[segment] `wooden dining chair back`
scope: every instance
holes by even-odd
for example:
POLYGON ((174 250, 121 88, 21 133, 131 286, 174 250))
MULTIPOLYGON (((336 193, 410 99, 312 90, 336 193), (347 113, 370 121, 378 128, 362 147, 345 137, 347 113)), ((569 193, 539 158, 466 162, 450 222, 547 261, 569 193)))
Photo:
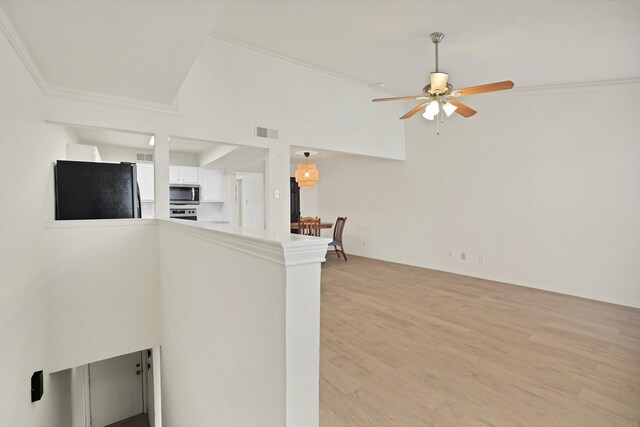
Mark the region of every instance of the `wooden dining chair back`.
POLYGON ((344 228, 347 218, 348 217, 338 217, 335 224, 334 228, 333 237, 333 241, 328 245, 332 245, 336 254, 337 254, 338 258, 342 255, 347 262, 347 257, 344 250, 343 241, 343 234, 344 228))
POLYGON ((300 217, 298 223, 298 230, 299 234, 320 237, 321 223, 321 219, 317 217, 300 217))

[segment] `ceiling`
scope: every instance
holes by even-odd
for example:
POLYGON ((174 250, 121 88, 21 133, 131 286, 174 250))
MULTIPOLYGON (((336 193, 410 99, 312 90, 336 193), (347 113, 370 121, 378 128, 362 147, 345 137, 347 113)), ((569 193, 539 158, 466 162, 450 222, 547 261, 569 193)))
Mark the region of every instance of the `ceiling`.
POLYGON ((263 148, 246 146, 240 146, 220 143, 211 141, 207 141, 176 137, 172 137, 169 146, 171 152, 178 153, 184 153, 198 156, 198 160, 203 167, 218 169, 235 169, 249 171, 255 171, 256 167, 261 170, 265 168, 256 165, 264 162, 267 154, 267 150, 263 148))
POLYGON ((182 0, 178 1, 74 0, 41 1, 35 0, 1 0, 0 4, 47 84, 167 104, 172 104, 194 60, 201 49, 221 4, 214 1, 182 0))
POLYGON ((169 147, 170 151, 197 155, 200 154, 206 150, 222 146, 227 144, 218 143, 214 142, 174 137, 170 141, 169 147))
POLYGON ((370 84, 383 83, 390 91, 404 95, 419 94, 427 79, 428 73, 435 68, 434 47, 427 35, 436 31, 446 33, 440 48, 440 69, 448 73, 455 88, 510 79, 522 87, 640 78, 640 0, 541 0, 529 1, 497 0, 343 1, 272 1, 246 0, 230 3, 219 16, 213 29, 215 34, 370 84))
POLYGON ((111 130, 94 128, 87 128, 69 127, 68 129, 76 135, 79 143, 90 145, 107 146, 112 146, 126 148, 146 150, 153 150, 153 147, 149 145, 151 135, 111 130))
POLYGON ((312 153, 309 158, 309 162, 330 158, 335 158, 333 157, 344 155, 344 153, 337 152, 328 150, 319 150, 315 148, 311 148, 299 146, 291 146, 290 151, 290 156, 291 162, 297 163, 305 161, 304 152, 308 152, 312 153))
MULTIPOLYGON (((197 156, 204 155, 212 150, 223 149, 207 163, 206 167, 217 169, 235 169, 247 172, 259 172, 264 170, 264 162, 268 151, 264 148, 244 146, 235 146, 209 141, 198 140, 176 137, 172 137, 169 146, 170 152, 187 154, 197 156)), ((74 134, 80 144, 117 147, 149 151, 153 151, 154 147, 149 145, 151 135, 96 128, 67 127, 74 134)))
POLYGON ((306 0, 216 0, 109 1, 91 0, 0 0, 0 4, 45 80, 50 84, 162 103, 171 104, 208 34, 250 46, 260 50, 367 84, 383 83, 389 92, 404 95, 417 94, 426 82, 428 73, 434 69, 434 49, 428 37, 431 32, 440 31, 446 33, 440 51, 440 69, 449 73, 454 87, 460 87, 510 79, 519 87, 526 87, 640 78, 640 0, 538 0, 532 1, 492 0, 396 0, 306 0))

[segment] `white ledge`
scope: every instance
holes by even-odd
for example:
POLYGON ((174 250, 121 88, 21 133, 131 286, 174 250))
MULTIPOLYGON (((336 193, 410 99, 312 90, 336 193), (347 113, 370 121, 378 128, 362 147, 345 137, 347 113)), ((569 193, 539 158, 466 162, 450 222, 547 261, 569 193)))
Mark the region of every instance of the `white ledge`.
POLYGON ((74 228, 99 227, 128 226, 141 226, 156 225, 157 221, 154 219, 99 219, 97 220, 58 220, 45 222, 45 229, 74 228))
POLYGON ((315 237, 286 233, 276 233, 258 230, 245 229, 223 224, 172 219, 113 219, 111 220, 76 220, 50 221, 45 223, 45 229, 58 229, 104 227, 139 226, 158 226, 168 228, 206 241, 264 259, 287 267, 321 262, 325 261, 326 252, 331 239, 322 237, 315 237))
POLYGON ((210 242, 219 245, 264 259, 287 267, 315 263, 324 262, 328 246, 332 239, 321 237, 315 237, 286 233, 276 233, 265 231, 245 229, 231 226, 225 224, 205 223, 172 219, 157 220, 161 227, 169 228, 210 242))

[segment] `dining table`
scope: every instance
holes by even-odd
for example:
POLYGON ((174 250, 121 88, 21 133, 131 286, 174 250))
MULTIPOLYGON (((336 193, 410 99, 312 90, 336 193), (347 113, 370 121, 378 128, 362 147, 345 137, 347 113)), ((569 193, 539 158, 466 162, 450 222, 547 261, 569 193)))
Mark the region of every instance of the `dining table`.
MULTIPOLYGON (((322 222, 321 220, 320 228, 323 229, 329 229, 333 227, 334 223, 330 222, 322 222)), ((296 234, 299 226, 298 222, 292 222, 290 225, 291 231, 294 232, 295 230, 296 234)))

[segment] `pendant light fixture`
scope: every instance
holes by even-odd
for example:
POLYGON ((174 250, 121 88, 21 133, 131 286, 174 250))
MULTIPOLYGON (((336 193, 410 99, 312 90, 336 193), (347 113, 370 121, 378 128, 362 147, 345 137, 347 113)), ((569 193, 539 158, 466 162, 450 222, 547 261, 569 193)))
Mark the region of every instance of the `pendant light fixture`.
POLYGON ((308 163, 308 159, 311 153, 309 152, 304 152, 305 159, 305 163, 299 163, 295 175, 296 182, 297 182, 300 188, 311 188, 316 187, 319 177, 319 173, 314 163, 308 163))

